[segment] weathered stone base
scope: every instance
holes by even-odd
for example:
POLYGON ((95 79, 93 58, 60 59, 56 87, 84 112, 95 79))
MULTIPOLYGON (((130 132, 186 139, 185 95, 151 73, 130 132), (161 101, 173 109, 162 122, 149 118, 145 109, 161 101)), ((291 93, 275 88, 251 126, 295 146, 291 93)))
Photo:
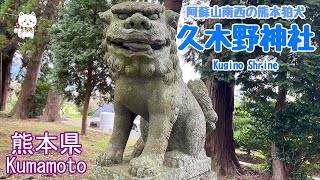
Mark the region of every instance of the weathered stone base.
POLYGON ((188 180, 217 180, 217 176, 215 172, 208 172, 203 174, 202 174, 188 180))
POLYGON ((104 180, 161 180, 216 180, 217 178, 215 173, 211 171, 211 162, 210 158, 205 158, 205 159, 193 161, 182 167, 176 168, 171 168, 166 166, 162 166, 159 170, 158 175, 152 177, 146 178, 142 178, 132 177, 129 172, 129 166, 128 162, 116 165, 109 167, 102 167, 94 165, 92 170, 93 174, 93 179, 104 180))

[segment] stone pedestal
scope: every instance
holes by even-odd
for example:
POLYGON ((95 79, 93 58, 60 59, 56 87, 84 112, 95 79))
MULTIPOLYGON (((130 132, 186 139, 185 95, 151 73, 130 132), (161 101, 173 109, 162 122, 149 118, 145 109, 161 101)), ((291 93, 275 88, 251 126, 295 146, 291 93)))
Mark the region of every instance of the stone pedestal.
POLYGON ((199 160, 195 160, 189 163, 186 163, 186 165, 178 168, 171 168, 166 166, 162 166, 159 170, 158 175, 152 177, 146 178, 142 178, 132 177, 129 172, 129 165, 127 161, 121 164, 115 165, 108 167, 93 166, 93 179, 104 180, 216 180, 217 178, 215 173, 211 171, 211 162, 210 158, 206 158, 199 160))

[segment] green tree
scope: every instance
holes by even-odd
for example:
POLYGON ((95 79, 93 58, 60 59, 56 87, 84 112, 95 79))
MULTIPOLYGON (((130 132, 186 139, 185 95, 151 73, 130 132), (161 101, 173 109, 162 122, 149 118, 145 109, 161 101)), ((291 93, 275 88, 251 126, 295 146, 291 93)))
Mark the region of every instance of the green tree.
MULTIPOLYGON (((296 53, 290 53, 287 49, 280 54, 278 54, 273 51, 267 54, 262 52, 260 48, 256 48, 254 52, 250 54, 243 52, 235 53, 225 50, 218 54, 211 50, 207 50, 200 54, 201 61, 193 61, 197 58, 191 50, 187 55, 195 64, 196 69, 200 72, 202 77, 206 83, 216 111, 218 115, 217 129, 211 134, 207 140, 207 152, 212 156, 215 163, 216 171, 221 174, 230 174, 235 172, 233 166, 239 167, 238 161, 236 160, 234 150, 232 125, 234 104, 233 100, 234 88, 234 84, 242 84, 244 91, 247 91, 250 96, 256 95, 261 96, 261 92, 268 94, 263 97, 264 101, 269 98, 275 102, 268 120, 278 118, 274 115, 279 111, 285 107, 285 103, 287 99, 287 94, 305 87, 314 77, 317 71, 317 65, 312 66, 308 69, 301 68, 306 67, 305 63, 314 63, 316 60, 310 56, 317 56, 318 52, 310 54, 296 53), (212 70, 211 63, 212 59, 220 59, 220 61, 227 61, 231 60, 238 61, 242 61, 246 64, 247 59, 265 59, 277 59, 280 65, 280 69, 276 72, 250 72, 246 71, 240 72, 236 78, 234 72, 216 72, 212 70), (303 79, 300 77, 305 73, 310 73, 303 79), (309 69, 314 67, 316 69, 309 69), (304 60, 309 59, 309 61, 304 60)), ((297 23, 301 29, 303 23, 309 23, 314 27, 312 31, 316 32, 316 38, 319 34, 319 30, 315 28, 319 22, 319 14, 317 10, 320 4, 318 0, 298 1, 268 1, 261 0, 257 1, 211 1, 209 6, 216 5, 234 5, 242 4, 247 6, 252 5, 256 6, 262 4, 271 5, 293 5, 302 4, 308 7, 306 14, 307 18, 304 20, 299 19, 291 21, 281 19, 257 20, 253 19, 237 20, 208 20, 204 23, 205 28, 212 29, 213 25, 218 22, 222 24, 226 29, 230 29, 232 24, 236 23, 259 24, 267 23, 273 26, 277 23, 282 23, 286 28, 290 28, 290 24, 297 23)), ((275 143, 270 139, 273 142, 271 148, 273 167, 273 178, 278 179, 287 179, 291 177, 292 173, 292 169, 288 168, 285 162, 276 157, 278 148, 275 143)), ((317 38, 312 39, 316 46, 320 45, 317 38)), ((270 105, 270 103, 264 103, 264 105, 270 105)), ((197 24, 203 24, 202 22, 197 24)))
POLYGON ((88 109, 90 97, 96 93, 109 94, 109 101, 112 100, 112 94, 114 86, 107 69, 106 63, 103 61, 104 49, 100 47, 103 37, 104 26, 98 15, 99 12, 103 12, 110 8, 111 4, 106 0, 93 1, 87 0, 70 0, 60 10, 61 20, 51 29, 52 39, 51 47, 53 55, 53 61, 55 72, 55 76, 56 80, 66 96, 69 100, 73 100, 79 107, 83 106, 81 134, 86 134, 88 109))
MULTIPOLYGON (((199 72, 208 89, 209 94, 216 112, 218 116, 218 120, 216 124, 216 128, 213 132, 209 134, 206 140, 206 149, 207 155, 211 157, 213 169, 220 175, 231 175, 240 173, 241 168, 240 164, 236 156, 233 135, 233 122, 234 100, 234 88, 236 83, 235 74, 234 72, 216 72, 212 70, 211 63, 212 59, 220 59, 220 61, 227 61, 236 57, 233 53, 227 50, 223 50, 220 54, 215 53, 213 50, 209 49, 200 54, 190 50, 187 55, 188 61, 192 61, 195 65, 195 69, 199 72)), ((215 20, 209 19, 204 22, 198 22, 198 25, 204 24, 203 25, 205 29, 210 29, 218 22, 223 24, 224 28, 231 28, 231 25, 238 20, 215 20)), ((224 5, 234 5, 240 3, 237 1, 228 1, 210 0, 210 6, 217 5, 223 6, 224 5)), ((239 53, 238 56, 242 57, 243 55, 239 53)), ((202 38, 204 42, 208 39, 202 38)))
POLYGON ((264 135, 262 130, 257 131, 257 128, 262 126, 262 124, 257 122, 252 119, 255 117, 252 117, 250 111, 248 111, 246 104, 241 104, 239 107, 235 108, 233 127, 234 133, 235 146, 246 150, 247 154, 250 155, 252 149, 256 151, 259 150, 263 152, 264 153, 268 153, 269 148, 268 146, 268 142, 265 136, 264 135))
POLYGON ((264 148, 271 146, 271 141, 278 149, 274 157, 282 161, 285 166, 286 179, 309 179, 311 176, 310 171, 315 163, 319 161, 320 154, 319 153, 320 144, 319 137, 320 124, 319 97, 320 90, 318 84, 317 87, 305 87, 309 93, 303 94, 299 93, 293 100, 287 101, 285 106, 281 109, 275 112, 275 108, 276 100, 267 95, 266 91, 257 96, 247 95, 244 101, 243 108, 246 112, 250 113, 251 121, 249 134, 254 134, 251 137, 255 143, 259 145, 258 149, 262 150, 265 154, 270 156, 270 148, 264 148), (266 101, 265 96, 270 99, 266 101))
MULTIPOLYGON (((47 32, 47 28, 51 27, 51 26, 56 18, 56 8, 60 1, 58 0, 48 1, 48 3, 45 3, 34 0, 30 1, 25 1, 5 0, 1 5, 0 17, 2 17, 2 23, 5 30, 1 30, 6 34, 1 38, 6 40, 6 46, 0 50, 9 48, 14 53, 18 48, 20 53, 24 54, 24 59, 27 63, 27 71, 24 79, 19 97, 17 102, 12 110, 9 114, 9 116, 19 117, 24 119, 29 117, 29 112, 32 107, 32 95, 36 89, 36 84, 42 61, 43 54, 49 41, 49 37, 47 32), (30 39, 22 40, 18 39, 16 35, 13 34, 13 30, 14 26, 17 21, 17 17, 20 11, 26 13, 35 12, 38 17, 38 20, 37 24, 38 30, 35 35, 34 39, 30 39), (17 46, 20 44, 22 46, 17 46)), ((11 57, 9 51, 8 51, 7 55, 8 61, 12 61, 13 53, 11 57)), ((8 68, 9 74, 11 68, 8 68)), ((1 93, 5 95, 6 97, 5 93, 1 93)))
MULTIPOLYGON (((306 104, 311 109, 315 109, 319 108, 313 99, 319 99, 319 94, 315 93, 320 89, 316 85, 320 79, 319 74, 319 49, 312 53, 290 53, 287 49, 280 54, 272 52, 265 54, 258 53, 258 58, 276 59, 280 66, 278 72, 248 73, 250 72, 241 73, 238 77, 238 82, 242 84, 247 96, 254 97, 254 109, 259 112, 257 118, 265 124, 259 128, 270 128, 265 135, 271 142, 271 148, 272 170, 274 179, 288 179, 293 178, 297 179, 296 173, 301 170, 298 163, 292 163, 291 160, 300 157, 294 156, 283 158, 282 153, 293 153, 293 149, 286 148, 286 143, 290 144, 295 141, 299 141, 304 138, 298 136, 299 132, 295 131, 293 126, 301 128, 306 135, 313 132, 306 129, 303 123, 293 123, 291 117, 281 115, 293 106, 288 96, 293 96, 296 102, 293 105, 297 107, 292 114, 301 119, 307 118, 299 115, 299 111, 303 111, 299 108, 299 100, 301 96, 305 98, 310 97, 306 104), (287 141, 287 137, 288 133, 293 134, 292 141, 287 141), (291 129, 286 127, 291 120, 291 129), (288 132, 282 132, 284 128, 288 132)), ((293 22, 281 19, 262 21, 272 26, 278 22, 282 23, 288 29, 292 23, 297 23, 301 29, 303 24, 307 23, 311 24, 313 32, 315 32, 317 37, 319 36, 319 28, 316 27, 319 23, 319 13, 315 13, 320 6, 320 1, 289 1, 281 2, 281 4, 302 4, 307 6, 306 16, 305 20, 298 19, 293 22)), ((313 38, 314 45, 319 46, 319 38, 313 38)), ((270 5, 272 5, 268 2, 262 2, 270 5)), ((309 117, 309 121, 314 118, 309 117)), ((313 113, 312 117, 316 116, 313 113)))
POLYGON ((6 104, 9 93, 10 81, 11 73, 12 59, 18 47, 18 39, 14 36, 13 35, 13 28, 15 24, 17 19, 13 16, 9 15, 15 11, 13 10, 18 8, 18 4, 16 1, 2 0, 0 2, 0 111, 4 111, 6 108, 6 104))
POLYGON ((44 107, 45 107, 46 101, 50 87, 50 83, 44 77, 40 77, 37 82, 36 86, 36 90, 32 95, 32 105, 28 115, 31 118, 36 118, 42 115, 44 107))

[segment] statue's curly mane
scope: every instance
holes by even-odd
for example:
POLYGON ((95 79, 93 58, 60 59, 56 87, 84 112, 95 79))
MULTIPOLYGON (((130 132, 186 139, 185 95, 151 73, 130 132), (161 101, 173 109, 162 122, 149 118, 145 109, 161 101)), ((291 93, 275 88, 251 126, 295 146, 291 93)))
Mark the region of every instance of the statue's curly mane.
MULTIPOLYGON (((157 76, 158 77, 163 77, 165 82, 168 83, 175 82, 176 78, 181 76, 181 70, 179 64, 179 60, 177 54, 177 46, 175 41, 176 31, 168 22, 167 27, 170 32, 171 37, 170 38, 171 42, 170 43, 170 54, 169 58, 156 58, 149 62, 148 63, 140 61, 134 60, 128 62, 118 58, 108 51, 107 43, 105 38, 103 45, 107 51, 105 55, 104 60, 106 60, 110 72, 113 79, 116 80, 120 75, 124 75, 132 77, 136 76, 145 77, 157 76)), ((107 26, 105 30, 106 32, 107 26)))

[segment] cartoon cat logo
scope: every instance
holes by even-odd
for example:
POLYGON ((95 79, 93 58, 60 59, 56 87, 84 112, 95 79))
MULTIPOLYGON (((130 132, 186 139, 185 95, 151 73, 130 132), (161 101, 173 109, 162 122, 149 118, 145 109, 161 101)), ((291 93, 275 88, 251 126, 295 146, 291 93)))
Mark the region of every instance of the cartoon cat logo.
POLYGON ((22 12, 21 11, 19 15, 18 22, 14 30, 14 33, 18 34, 18 37, 22 38, 20 39, 24 39, 27 37, 31 37, 29 38, 33 39, 36 25, 37 21, 36 15, 33 11, 31 14, 25 14, 22 12))

